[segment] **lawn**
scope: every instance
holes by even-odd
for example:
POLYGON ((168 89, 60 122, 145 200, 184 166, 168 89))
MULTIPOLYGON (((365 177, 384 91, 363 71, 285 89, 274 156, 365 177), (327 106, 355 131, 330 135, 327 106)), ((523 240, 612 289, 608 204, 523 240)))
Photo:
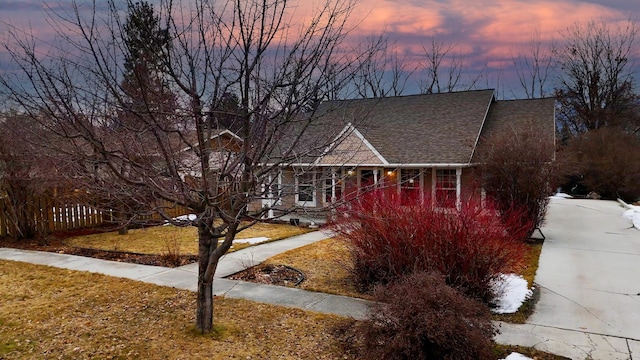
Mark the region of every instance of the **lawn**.
MULTIPOLYGON (((157 226, 140 229, 132 229, 125 235, 120 235, 115 231, 69 238, 64 240, 65 245, 77 247, 103 250, 128 252, 144 254, 160 254, 177 251, 182 255, 198 255, 197 229, 192 226, 185 227, 169 226, 157 226)), ((311 231, 310 229, 283 224, 259 223, 239 233, 235 239, 245 239, 265 237, 273 241, 305 233, 311 231)), ((233 251, 250 246, 250 243, 234 242, 233 248, 229 251, 233 251)))
POLYGON ((306 278, 298 287, 307 290, 361 298, 369 298, 366 294, 359 293, 349 271, 349 251, 344 241, 338 238, 330 238, 276 255, 263 263, 266 265, 271 264, 276 265, 280 264, 289 266, 297 269, 301 271, 305 274, 306 278))
MULTIPOLYGON (((202 336, 194 332, 195 293, 97 274, 74 271, 24 263, 0 260, 0 359, 56 358, 91 359, 98 358, 121 359, 182 359, 201 358, 224 359, 357 359, 358 340, 353 331, 353 320, 300 310, 234 299, 216 298, 214 334, 202 336)), ((503 358, 512 351, 518 351, 540 360, 561 358, 527 348, 504 346, 495 346, 496 359, 503 358)))
POLYGON ((217 298, 215 304, 215 334, 208 336, 196 335, 193 329, 195 310, 195 293, 118 278, 10 261, 0 261, 0 359, 55 358, 92 359, 96 358, 125 359, 141 358, 170 359, 210 358, 217 359, 262 359, 267 358, 290 359, 355 359, 341 345, 335 332, 337 326, 343 324, 344 318, 240 300, 217 298))

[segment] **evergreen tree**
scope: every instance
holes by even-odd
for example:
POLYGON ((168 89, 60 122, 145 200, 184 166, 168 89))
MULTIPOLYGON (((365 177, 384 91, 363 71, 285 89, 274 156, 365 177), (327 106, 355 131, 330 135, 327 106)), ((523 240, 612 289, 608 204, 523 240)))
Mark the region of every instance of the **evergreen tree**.
POLYGON ((165 69, 163 65, 165 55, 170 48, 171 42, 168 31, 160 27, 160 18, 156 14, 153 6, 145 1, 129 4, 127 19, 123 27, 123 41, 125 48, 125 61, 124 66, 125 72, 122 87, 125 97, 122 111, 119 117, 121 126, 132 128, 142 133, 157 128, 165 129, 173 127, 171 114, 175 106, 175 97, 164 77, 165 69))

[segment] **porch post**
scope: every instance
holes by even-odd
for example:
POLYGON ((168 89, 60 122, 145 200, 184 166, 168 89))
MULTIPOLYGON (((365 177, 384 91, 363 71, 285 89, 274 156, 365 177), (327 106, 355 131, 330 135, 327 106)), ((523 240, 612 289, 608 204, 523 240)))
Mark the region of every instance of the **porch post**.
POLYGON ((461 203, 461 182, 462 168, 456 168, 456 208, 460 209, 461 203))
POLYGON ((336 170, 335 168, 331 168, 331 202, 334 203, 336 202, 336 186, 337 182, 336 175, 336 170))

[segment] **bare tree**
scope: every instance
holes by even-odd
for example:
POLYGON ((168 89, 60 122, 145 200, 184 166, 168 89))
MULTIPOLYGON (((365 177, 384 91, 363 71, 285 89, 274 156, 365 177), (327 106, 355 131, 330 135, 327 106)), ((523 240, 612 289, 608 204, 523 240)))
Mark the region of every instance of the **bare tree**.
MULTIPOLYGON (((269 208, 254 208, 251 202, 264 196, 261 185, 280 167, 323 152, 329 142, 304 135, 310 130, 322 128, 322 118, 310 110, 310 104, 326 98, 336 89, 344 89, 344 81, 351 78, 370 53, 354 53, 343 48, 348 31, 347 20, 355 8, 351 0, 327 0, 309 17, 297 16, 295 6, 285 0, 173 1, 163 1, 158 8, 159 21, 171 40, 171 46, 161 46, 162 77, 176 94, 176 105, 169 115, 175 118, 177 126, 165 127, 167 113, 145 99, 144 112, 129 106, 122 84, 127 70, 122 65, 126 52, 126 33, 121 25, 124 12, 119 1, 109 0, 109 11, 101 12, 97 1, 86 3, 73 2, 69 14, 52 14, 51 19, 58 33, 57 47, 44 52, 37 48, 35 39, 14 30, 7 49, 22 72, 0 77, 0 88, 30 116, 63 141, 50 143, 51 150, 67 161, 67 174, 74 177, 80 187, 110 195, 114 200, 138 203, 147 211, 159 213, 169 220, 165 212, 167 203, 185 206, 198 216, 191 224, 198 228, 199 264, 196 325, 198 331, 205 333, 212 331, 213 307, 212 285, 219 259, 228 251, 236 234, 257 221, 269 208), (143 131, 117 131, 115 125, 124 108, 151 125, 143 131), (220 125, 232 122, 235 134, 227 137, 220 125), (292 25, 293 17, 307 19, 303 24, 292 25)), ((323 133, 330 141, 336 138, 326 129, 323 133)))
POLYGON ((555 46, 553 40, 547 47, 544 43, 541 37, 540 30, 536 29, 526 47, 522 49, 518 55, 513 57, 513 63, 518 79, 520 87, 525 93, 526 97, 530 99, 537 98, 541 98, 549 95, 547 87, 553 70, 553 63, 552 50, 555 46))
POLYGON ((423 66, 425 73, 425 77, 420 86, 422 94, 429 94, 461 90, 469 90, 474 88, 483 75, 483 72, 470 78, 468 83, 462 83, 464 70, 464 63, 465 59, 464 55, 456 53, 456 45, 443 43, 432 37, 430 43, 426 45, 423 44, 423 66))
POLYGON ((362 45, 366 48, 360 50, 356 49, 357 52, 363 52, 375 50, 375 56, 363 57, 361 63, 357 64, 359 70, 353 79, 352 83, 356 90, 358 96, 364 98, 394 96, 398 96, 402 95, 406 87, 408 81, 417 68, 410 66, 405 56, 401 56, 398 49, 394 44, 390 44, 388 38, 382 36, 370 38, 367 42, 362 45))
POLYGON ((555 160, 555 154, 554 141, 544 141, 554 137, 551 130, 546 132, 537 124, 526 120, 520 120, 506 127, 504 132, 496 132, 480 140, 481 145, 475 159, 479 165, 475 168, 480 184, 490 198, 495 202, 501 212, 507 213, 515 209, 524 211, 523 223, 531 224, 530 232, 542 224, 548 202, 553 189, 561 177, 561 167, 555 160))
POLYGON ((560 85, 556 90, 556 96, 560 104, 559 115, 559 125, 563 130, 574 134, 611 126, 618 126, 633 132, 639 128, 637 109, 638 104, 633 74, 637 69, 634 59, 638 53, 638 45, 636 39, 639 29, 635 22, 630 21, 624 26, 613 29, 603 20, 592 20, 582 23, 574 23, 563 35, 562 43, 554 49, 553 53, 560 71, 560 85))
MULTIPOLYGON (((28 137, 32 134, 41 132, 38 124, 28 117, 13 111, 8 111, 0 115, 0 201, 4 201, 4 212, 11 237, 15 239, 27 239, 42 235, 38 233, 38 227, 42 228, 42 224, 36 224, 36 214, 41 214, 42 210, 39 204, 39 200, 48 188, 58 185, 56 173, 51 169, 53 168, 50 157, 39 151, 36 145, 28 141, 28 137)), ((39 236, 38 240, 45 240, 45 236, 39 236)))

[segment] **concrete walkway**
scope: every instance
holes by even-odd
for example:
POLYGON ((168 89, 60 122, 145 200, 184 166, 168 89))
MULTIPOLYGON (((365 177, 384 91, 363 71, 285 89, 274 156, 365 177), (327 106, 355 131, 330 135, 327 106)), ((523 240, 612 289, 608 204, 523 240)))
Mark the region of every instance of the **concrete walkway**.
POLYGON ((636 277, 640 272, 640 231, 633 228, 629 220, 622 217, 624 209, 615 201, 605 201, 569 199, 565 200, 553 199, 549 207, 543 231, 547 238, 543 247, 535 280, 540 290, 540 299, 533 314, 524 325, 502 324, 502 334, 497 337, 497 342, 529 346, 574 359, 640 359, 640 282, 636 277))
MULTIPOLYGON (((224 279, 224 277, 243 270, 249 266, 256 265, 274 255, 330 237, 333 234, 317 231, 282 240, 250 247, 225 255, 219 263, 213 290, 215 295, 261 302, 304 309, 312 311, 362 319, 365 317, 368 302, 360 299, 307 291, 295 288, 291 288, 224 279)), ((0 248, 0 259, 18 261, 80 271, 85 271, 97 273, 192 291, 197 291, 197 263, 175 268, 170 268, 117 262, 72 255, 5 248, 0 248)))

